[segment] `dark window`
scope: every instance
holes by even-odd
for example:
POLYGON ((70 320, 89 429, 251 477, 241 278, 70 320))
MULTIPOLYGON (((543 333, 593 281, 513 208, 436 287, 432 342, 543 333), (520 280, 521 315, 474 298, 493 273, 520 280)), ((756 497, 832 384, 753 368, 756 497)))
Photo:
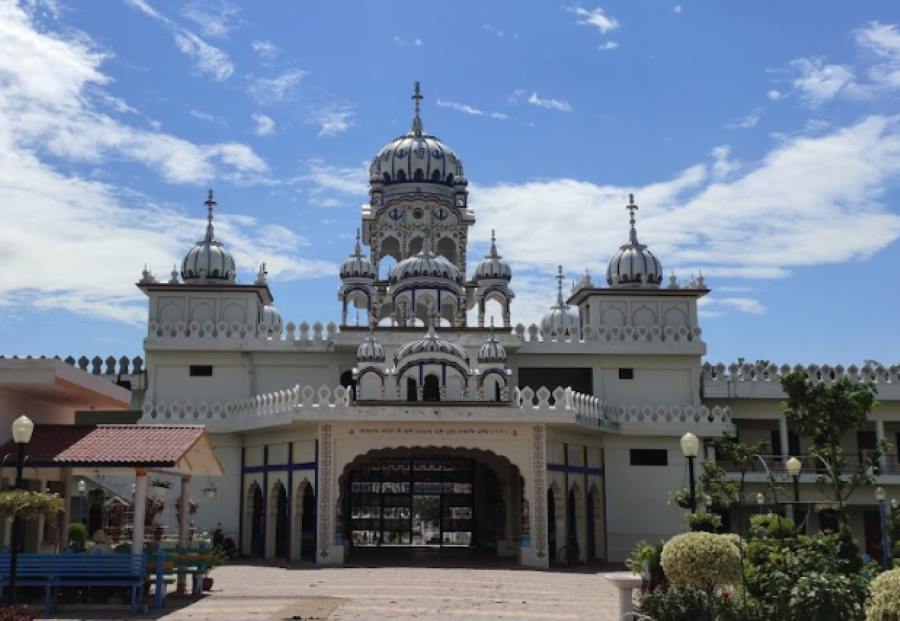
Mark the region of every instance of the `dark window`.
POLYGON ((543 385, 552 391, 558 386, 565 388, 570 387, 577 392, 593 395, 592 378, 592 368, 530 368, 524 367, 519 369, 518 378, 518 388, 530 387, 536 391, 543 385))
POLYGON ((396 177, 398 182, 403 182, 406 180, 406 176, 405 171, 399 169, 396 173, 396 177))
POLYGON ((213 367, 210 365, 190 365, 189 370, 189 376, 196 377, 209 377, 213 375, 213 367))
POLYGON ((630 449, 630 465, 635 466, 668 466, 668 454, 666 449, 630 449))
POLYGON ((618 368, 618 378, 621 380, 634 380, 634 368, 618 368))
POLYGON ((430 402, 436 402, 440 401, 440 385, 438 377, 434 375, 428 375, 424 378, 423 391, 423 401, 430 402))
POLYGON ((417 401, 417 385, 415 379, 411 378, 407 378, 407 384, 406 388, 407 396, 407 401, 417 401))

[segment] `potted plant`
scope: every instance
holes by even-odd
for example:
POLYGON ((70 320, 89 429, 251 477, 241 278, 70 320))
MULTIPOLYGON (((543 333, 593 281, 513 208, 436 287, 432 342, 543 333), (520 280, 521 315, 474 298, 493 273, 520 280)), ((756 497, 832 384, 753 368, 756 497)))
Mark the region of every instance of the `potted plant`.
MULTIPOLYGON (((210 565, 210 570, 227 562, 229 557, 223 546, 219 545, 212 547, 210 565)), ((203 577, 202 584, 202 588, 205 592, 211 590, 214 583, 213 578, 207 574, 203 577)))
POLYGON ((88 538, 87 528, 83 523, 77 522, 69 524, 68 535, 68 544, 71 549, 76 552, 83 552, 88 538))

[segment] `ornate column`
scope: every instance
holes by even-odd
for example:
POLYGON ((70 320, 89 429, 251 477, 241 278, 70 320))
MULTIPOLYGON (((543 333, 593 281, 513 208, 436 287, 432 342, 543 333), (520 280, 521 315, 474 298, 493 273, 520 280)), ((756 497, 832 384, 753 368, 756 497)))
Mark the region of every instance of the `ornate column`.
POLYGON ((527 501, 529 509, 529 520, 530 534, 527 538, 523 537, 520 552, 520 561, 522 565, 536 567, 549 567, 547 512, 546 440, 545 427, 541 425, 534 425, 532 429, 531 448, 531 472, 525 474, 525 497, 522 502, 527 501))
POLYGON ((336 490, 337 478, 334 468, 334 450, 333 425, 324 423, 319 426, 318 448, 317 517, 317 563, 324 565, 343 564, 344 546, 336 544, 335 521, 335 505, 338 495, 336 490))
MULTIPOLYGON (((190 498, 189 500, 191 475, 182 475, 181 478, 180 494, 178 502, 179 512, 179 547, 186 548, 190 546, 190 498)), ((186 592, 187 576, 185 573, 179 573, 177 577, 177 592, 181 594, 186 592)))

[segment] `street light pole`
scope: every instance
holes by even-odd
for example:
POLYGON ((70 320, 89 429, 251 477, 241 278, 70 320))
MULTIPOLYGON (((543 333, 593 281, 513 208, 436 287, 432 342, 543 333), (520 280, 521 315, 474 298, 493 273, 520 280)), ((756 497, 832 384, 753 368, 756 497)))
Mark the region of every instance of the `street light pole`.
POLYGON ((886 525, 886 510, 885 503, 886 493, 883 487, 880 486, 875 489, 875 497, 879 504, 880 523, 881 531, 882 565, 882 570, 888 570, 890 559, 889 540, 886 525))
MULTIPOLYGON (((30 442, 34 427, 33 423, 28 417, 23 415, 16 419, 12 425, 12 435, 17 446, 16 459, 16 469, 15 490, 23 489, 24 450, 26 445, 30 442)), ((16 603, 15 593, 19 539, 19 516, 15 513, 13 517, 10 556, 10 572, 9 589, 7 595, 7 603, 11 606, 16 603)))
POLYGON ((763 507, 765 503, 765 496, 762 492, 756 493, 756 501, 758 508, 759 514, 762 515, 763 511, 763 507))
POLYGON ((800 497, 799 479, 802 467, 802 461, 796 457, 790 457, 786 463, 786 468, 793 481, 794 503, 792 510, 794 520, 797 522, 797 516, 800 497))
POLYGON ((84 479, 83 479, 78 482, 78 490, 80 499, 79 506, 79 522, 85 525, 84 512, 84 508, 85 494, 87 485, 84 479))
POLYGON ((692 432, 687 432, 681 437, 680 444, 683 455, 687 458, 688 462, 689 476, 689 499, 691 512, 696 514, 696 495, 694 465, 694 461, 699 452, 699 439, 692 432))

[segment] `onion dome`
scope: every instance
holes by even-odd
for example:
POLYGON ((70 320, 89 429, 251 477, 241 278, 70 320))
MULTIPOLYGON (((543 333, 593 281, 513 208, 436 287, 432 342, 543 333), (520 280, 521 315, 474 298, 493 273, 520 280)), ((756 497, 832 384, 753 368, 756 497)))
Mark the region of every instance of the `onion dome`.
POLYGON ((565 303, 563 299, 562 292, 564 277, 561 264, 558 268, 558 274, 556 277, 558 281, 558 289, 557 302, 544 316, 541 321, 541 331, 545 336, 558 335, 566 336, 576 333, 580 326, 580 319, 577 310, 565 303))
POLYGON ((424 337, 407 343, 398 348, 394 355, 394 362, 399 365, 400 361, 411 356, 419 354, 437 354, 457 359, 468 365, 468 355, 463 348, 437 335, 434 328, 434 321, 432 321, 424 337))
POLYGON ((496 240, 494 231, 492 228, 491 244, 490 251, 485 257, 476 267, 474 278, 476 280, 500 279, 508 281, 512 279, 512 272, 508 263, 498 254, 495 242, 496 240))
POLYGON ((364 255, 361 250, 360 232, 357 228, 356 237, 356 242, 354 251, 342 264, 339 276, 343 279, 355 278, 376 279, 376 273, 374 267, 369 258, 364 255))
POLYGON ((205 204, 208 210, 206 233, 205 238, 194 245, 185 257, 182 263, 181 273, 182 279, 186 284, 201 284, 234 283, 236 269, 234 260, 221 243, 215 239, 213 224, 213 207, 217 205, 213 197, 213 191, 209 190, 208 197, 205 204))
POLYGON ((383 346, 375 339, 374 334, 370 331, 363 343, 358 347, 356 356, 357 362, 366 362, 383 363, 385 360, 385 352, 383 346))
POLYGON ((384 146, 374 157, 369 169, 370 179, 376 176, 386 185, 405 182, 423 182, 440 183, 453 186, 455 178, 463 174, 463 165, 456 153, 438 138, 424 133, 420 116, 419 102, 422 98, 419 82, 416 82, 413 98, 415 105, 415 114, 411 130, 384 146))
POLYGON ((646 246, 639 243, 635 226, 635 211, 639 208, 634 202, 633 194, 629 194, 629 204, 626 208, 630 214, 630 236, 629 243, 621 246, 619 250, 611 259, 607 271, 607 282, 611 287, 632 288, 658 288, 663 278, 663 269, 661 263, 646 246))
POLYGON ((391 268, 389 276, 391 284, 411 279, 439 279, 451 281, 457 284, 462 284, 463 278, 457 266, 445 257, 434 253, 431 248, 430 231, 420 252, 397 263, 391 268))
POLYGON ((505 348, 501 343, 497 341, 494 332, 492 319, 491 326, 490 338, 482 344, 478 354, 478 361, 481 363, 501 363, 505 362, 507 355, 505 348))
POLYGON ((261 325, 276 331, 280 331, 280 329, 283 324, 280 312, 273 305, 263 305, 260 320, 261 325))

